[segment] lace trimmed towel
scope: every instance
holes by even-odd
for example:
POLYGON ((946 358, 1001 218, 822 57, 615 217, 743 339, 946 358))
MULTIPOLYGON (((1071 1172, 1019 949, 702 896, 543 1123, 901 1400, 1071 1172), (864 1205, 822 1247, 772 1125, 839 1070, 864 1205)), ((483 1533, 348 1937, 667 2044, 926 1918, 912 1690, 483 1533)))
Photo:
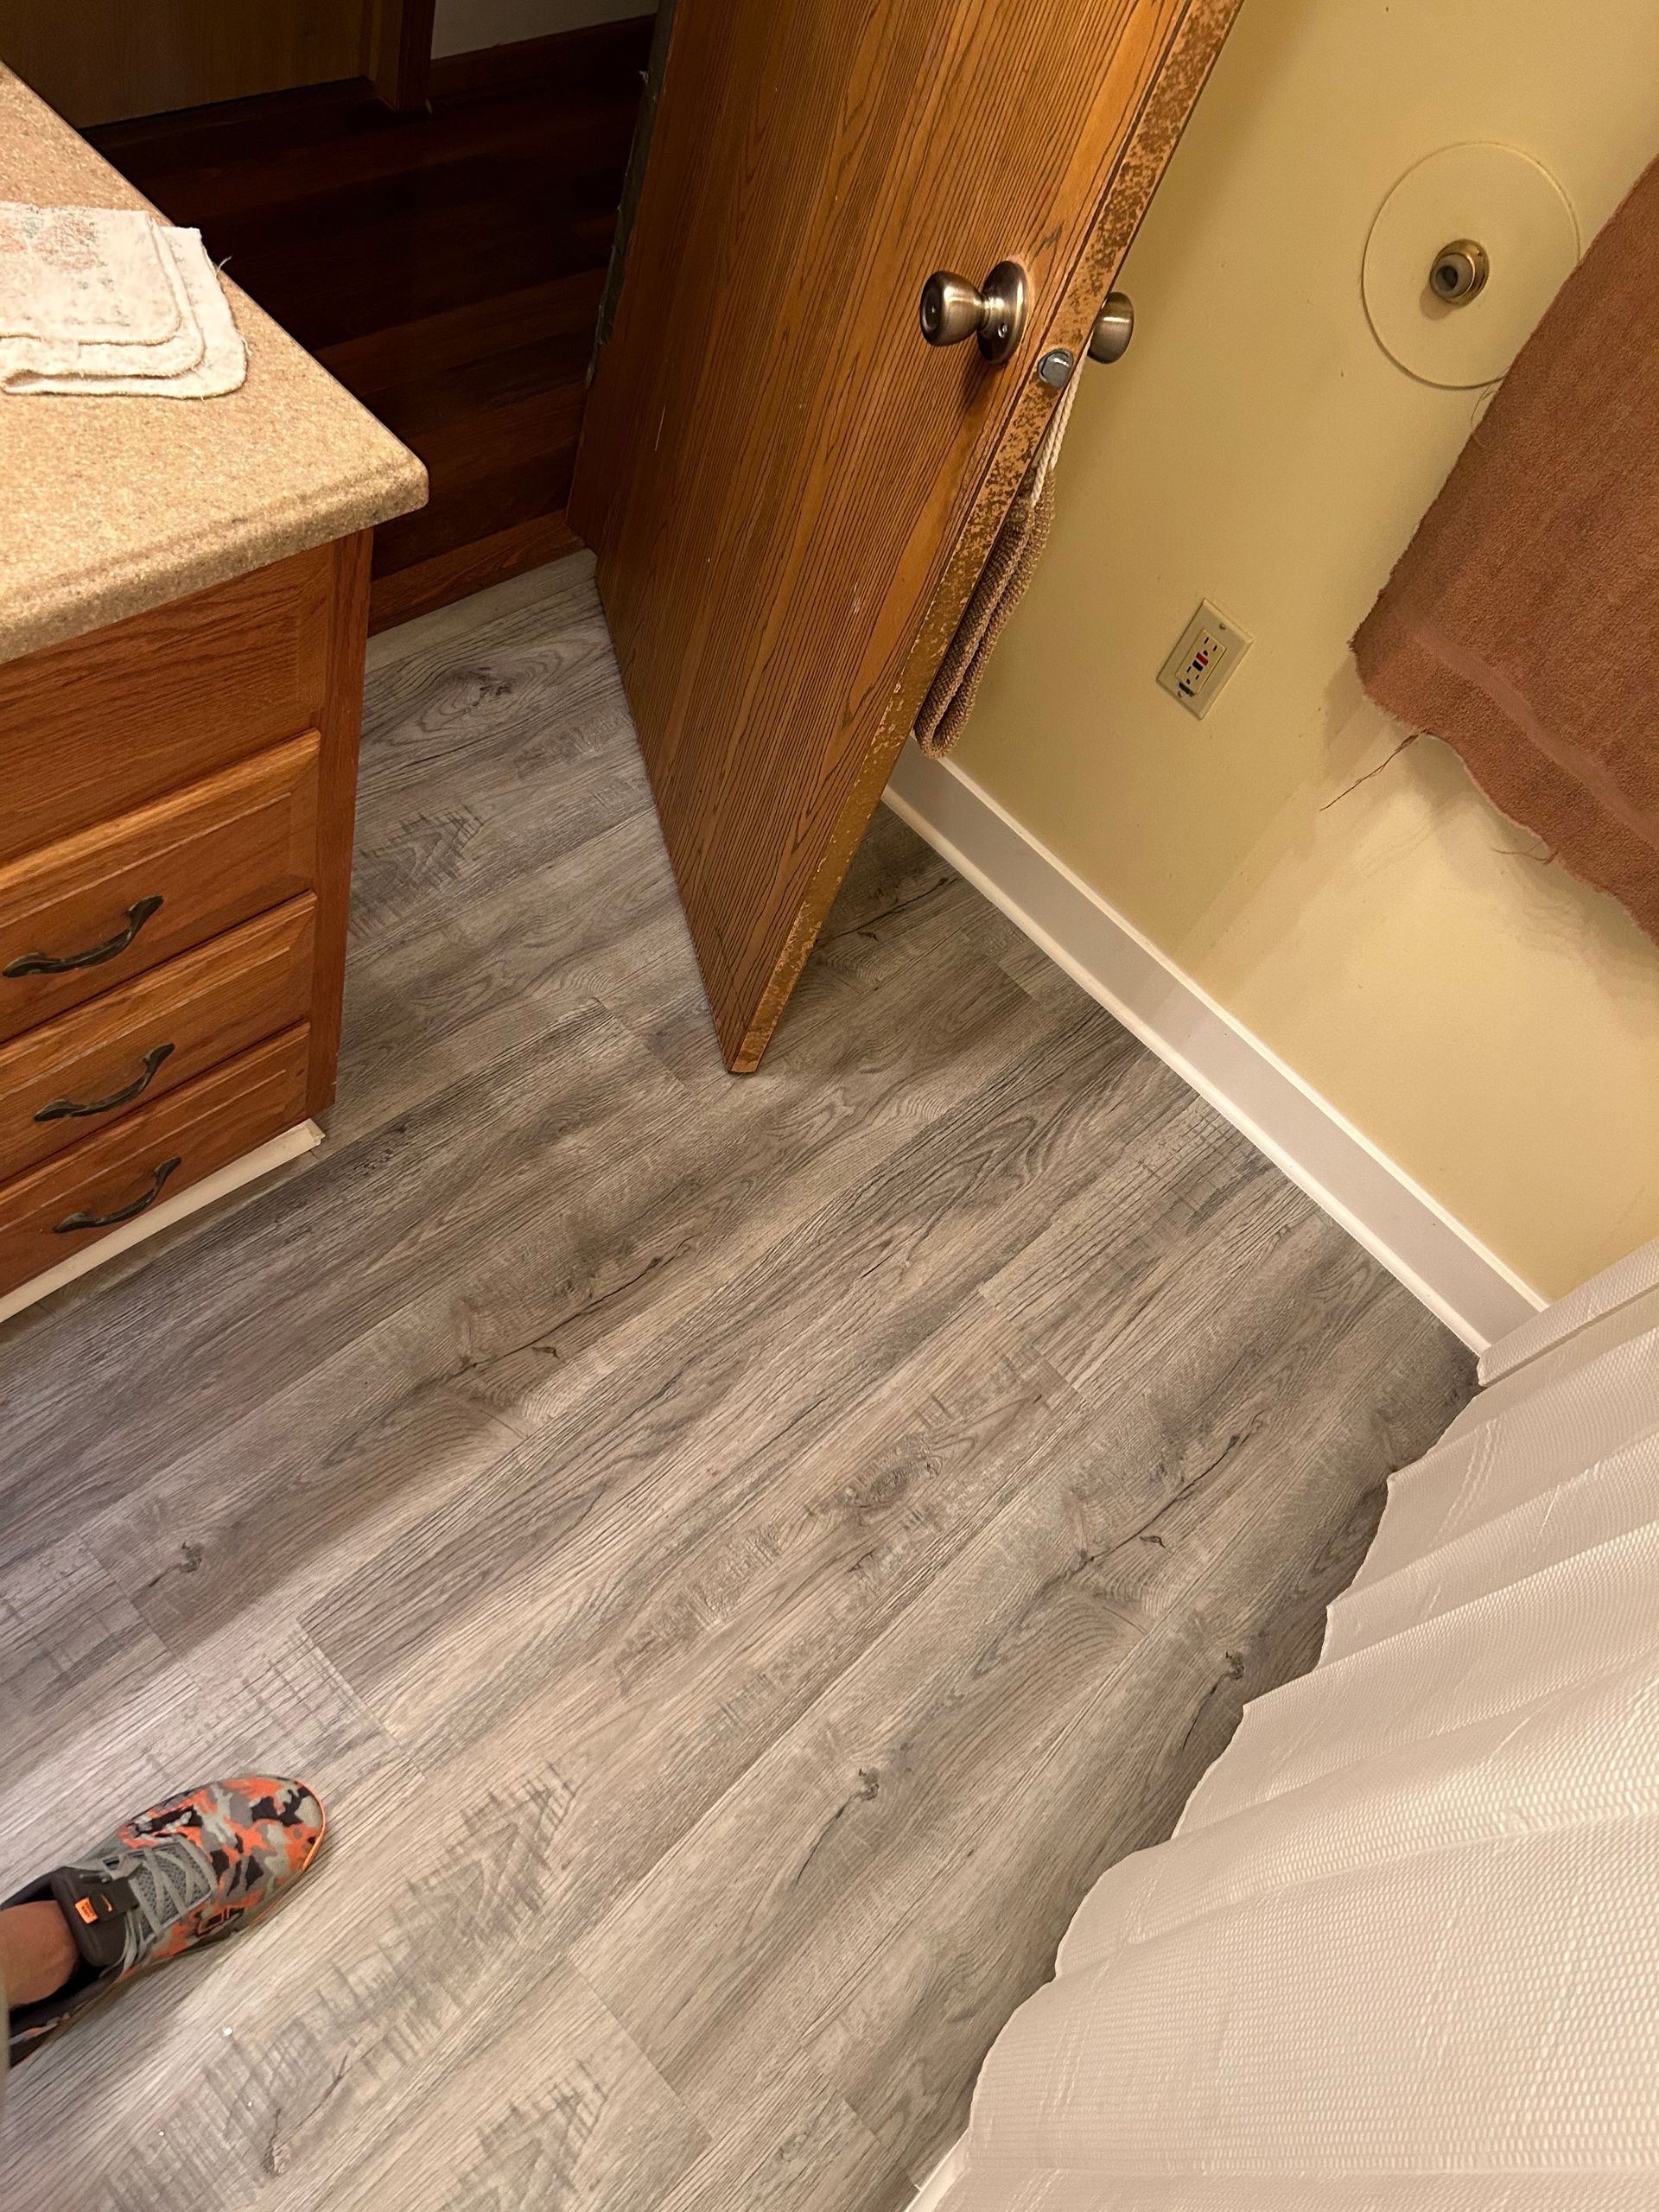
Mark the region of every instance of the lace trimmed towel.
POLYGON ((954 748, 969 716, 993 652, 1008 620, 1025 594, 1047 543, 1053 512, 1053 474, 1082 377, 1075 370, 1049 421, 976 584, 957 631, 915 720, 914 735, 922 750, 931 758, 944 758, 954 748))
POLYGON ((236 390, 246 378, 246 350, 198 232, 160 224, 143 210, 41 207, 0 201, 0 390, 7 391, 207 397, 236 390))

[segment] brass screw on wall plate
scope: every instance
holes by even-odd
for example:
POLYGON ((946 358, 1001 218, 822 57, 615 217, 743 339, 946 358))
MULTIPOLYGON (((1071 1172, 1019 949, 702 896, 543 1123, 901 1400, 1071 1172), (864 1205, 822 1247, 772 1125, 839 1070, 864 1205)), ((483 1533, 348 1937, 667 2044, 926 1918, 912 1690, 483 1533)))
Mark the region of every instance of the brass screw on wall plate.
POLYGON ((1460 304, 1474 297, 1484 287, 1490 274, 1490 261, 1483 245, 1471 239, 1460 238, 1442 247, 1431 265, 1427 288, 1439 299, 1448 304, 1460 304))

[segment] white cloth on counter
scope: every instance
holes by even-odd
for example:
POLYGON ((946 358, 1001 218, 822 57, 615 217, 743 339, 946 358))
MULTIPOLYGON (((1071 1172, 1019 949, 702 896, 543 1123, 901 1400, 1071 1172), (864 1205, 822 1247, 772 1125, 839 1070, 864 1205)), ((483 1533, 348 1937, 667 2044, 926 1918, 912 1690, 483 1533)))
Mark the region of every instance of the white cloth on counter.
POLYGON ((143 210, 49 207, 0 201, 0 389, 9 393, 66 393, 200 398, 234 391, 246 378, 246 353, 221 284, 196 231, 164 225, 143 210))

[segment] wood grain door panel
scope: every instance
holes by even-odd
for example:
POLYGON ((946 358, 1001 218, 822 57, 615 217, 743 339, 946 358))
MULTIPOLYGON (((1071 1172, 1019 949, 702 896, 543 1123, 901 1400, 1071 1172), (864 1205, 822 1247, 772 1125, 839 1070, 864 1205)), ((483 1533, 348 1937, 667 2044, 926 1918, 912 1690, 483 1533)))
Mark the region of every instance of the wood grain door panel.
POLYGON ((100 1217, 130 1210, 136 1218, 149 1194, 169 1198, 304 1119, 310 1039, 302 1024, 226 1062, 124 1120, 0 1185, 0 1294, 31 1280, 108 1233, 114 1222, 90 1227, 61 1227, 80 1213, 100 1217))
POLYGON ((598 550, 601 588, 723 1048, 734 1068, 756 1065, 1057 396, 1033 372, 1051 345, 1077 352, 1236 8, 1231 0, 887 0, 835 10, 818 0, 680 0, 613 341, 601 354, 579 460, 571 519, 598 550), (917 300, 930 270, 952 266, 976 281, 1008 255, 1027 266, 1033 312, 1014 359, 990 368, 972 344, 932 351, 918 330, 917 300))
POLYGON ((309 1004, 314 967, 316 899, 308 893, 0 1046, 0 1180, 115 1124, 264 1038, 304 1020, 309 1004))
POLYGON ((12 1037, 312 887, 317 876, 320 740, 312 733, 0 869, 0 1039, 12 1037), (162 901, 119 952, 90 965, 9 976, 3 969, 35 954, 62 959, 118 938, 135 905, 155 897, 162 901))

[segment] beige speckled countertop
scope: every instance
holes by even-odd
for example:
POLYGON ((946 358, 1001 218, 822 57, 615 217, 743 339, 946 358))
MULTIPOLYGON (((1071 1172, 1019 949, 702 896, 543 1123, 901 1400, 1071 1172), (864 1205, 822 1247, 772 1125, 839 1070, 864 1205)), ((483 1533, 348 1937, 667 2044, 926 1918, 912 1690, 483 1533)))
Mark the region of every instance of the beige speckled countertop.
MULTIPOLYGON (((232 283, 226 288, 250 355, 247 381, 236 393, 210 399, 0 394, 0 662, 107 624, 419 506, 427 496, 423 464, 232 283)), ((109 207, 145 206, 145 200, 10 72, 0 66, 0 200, 109 207)))

